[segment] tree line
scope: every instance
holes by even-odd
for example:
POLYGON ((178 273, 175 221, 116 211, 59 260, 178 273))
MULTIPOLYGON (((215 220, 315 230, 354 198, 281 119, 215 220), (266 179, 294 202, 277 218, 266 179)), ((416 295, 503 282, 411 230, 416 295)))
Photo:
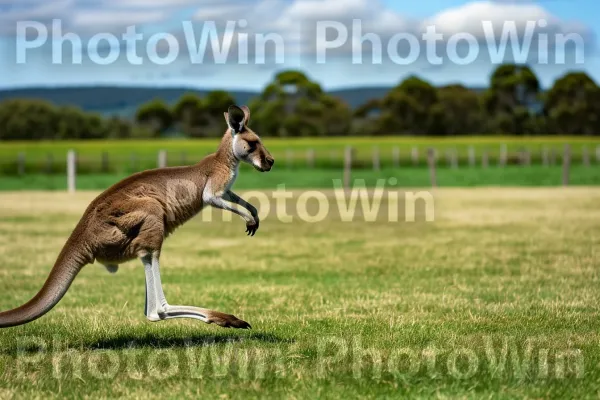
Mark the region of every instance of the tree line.
POLYGON ((63 107, 58 107, 46 101, 35 99, 11 99, 0 103, 0 140, 59 140, 104 139, 110 138, 119 139, 151 136, 147 130, 128 121, 117 117, 106 118, 94 113, 85 112, 78 108, 69 106, 63 107))
MULTIPOLYGON (((535 74, 528 66, 507 64, 498 67, 491 76, 489 87, 482 91, 475 91, 460 85, 437 87, 415 76, 409 77, 387 93, 384 98, 368 100, 354 111, 343 101, 326 93, 318 84, 299 71, 287 71, 277 74, 273 81, 251 102, 252 117, 251 126, 263 136, 296 137, 359 135, 365 136, 388 135, 408 135, 437 136, 505 134, 518 135, 596 135, 600 134, 600 87, 584 72, 571 72, 557 79, 549 90, 543 91, 535 74)), ((72 107, 58 107, 40 100, 14 99, 0 103, 0 140, 144 138, 178 134, 188 137, 219 137, 225 129, 223 111, 236 102, 228 92, 216 90, 203 97, 191 93, 183 96, 172 106, 157 98, 140 106, 133 121, 115 117, 107 118, 72 107)))

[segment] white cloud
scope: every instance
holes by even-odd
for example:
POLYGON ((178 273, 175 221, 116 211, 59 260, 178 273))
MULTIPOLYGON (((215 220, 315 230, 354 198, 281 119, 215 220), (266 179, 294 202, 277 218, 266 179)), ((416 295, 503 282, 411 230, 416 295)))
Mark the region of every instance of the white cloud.
POLYGON ((307 20, 321 20, 325 19, 344 20, 355 18, 358 16, 365 17, 372 13, 372 8, 380 8, 379 4, 375 2, 363 0, 348 0, 343 2, 334 0, 296 0, 286 9, 282 16, 285 19, 294 21, 307 20))
MULTIPOLYGON (((485 43, 481 22, 488 19, 494 23, 496 36, 500 36, 503 21, 514 21, 521 27, 528 21, 546 20, 548 24, 546 31, 560 33, 578 33, 588 40, 594 39, 589 27, 575 21, 567 21, 549 12, 539 3, 526 0, 501 0, 475 1, 456 7, 447 9, 422 20, 415 20, 385 5, 382 0, 143 0, 58 0, 54 1, 32 0, 0 0, 0 36, 4 27, 13 26, 17 20, 36 20, 46 23, 53 18, 62 18, 64 29, 85 35, 103 32, 116 32, 130 25, 136 25, 138 32, 147 33, 168 30, 178 38, 183 49, 185 43, 180 19, 190 18, 196 21, 200 31, 203 21, 213 21, 217 22, 247 20, 248 26, 243 31, 251 35, 273 33, 280 34, 285 40, 285 59, 291 63, 283 66, 270 64, 260 67, 275 69, 298 66, 304 69, 330 71, 336 75, 343 74, 341 66, 350 66, 349 71, 360 71, 363 80, 376 79, 383 70, 373 66, 356 69, 350 65, 349 57, 351 50, 350 42, 333 55, 341 57, 324 66, 315 66, 316 21, 330 20, 341 22, 347 27, 350 35, 353 19, 361 19, 363 35, 371 32, 379 35, 385 50, 390 37, 398 33, 410 33, 419 38, 429 25, 435 25, 438 32, 444 32, 446 40, 453 33, 471 33, 485 43), (306 58, 294 65, 301 54, 306 58)), ((411 70, 425 73, 430 64, 410 65, 411 70)), ((239 69, 240 65, 226 65, 218 67, 224 71, 239 69)), ((202 68, 187 65, 190 70, 203 74, 208 65, 202 68)), ((453 67, 445 64, 431 74, 440 73, 440 69, 453 72, 453 67)), ((393 64, 384 67, 401 74, 400 69, 393 64)), ((181 57, 184 64, 187 55, 182 49, 181 57)), ((235 42, 230 53, 237 54, 235 42)), ((371 50, 368 44, 364 48, 365 54, 371 50)), ((369 54, 362 59, 371 60, 369 54)), ((409 67, 403 67, 401 71, 408 71, 409 67)), ((486 55, 486 49, 482 48, 481 53, 486 55)), ((484 66, 484 60, 477 60, 484 66)), ((343 79, 356 78, 349 76, 343 79)))
POLYGON ((378 0, 350 0, 342 2, 337 0, 295 0, 289 6, 285 7, 278 19, 278 26, 282 27, 284 26, 297 25, 301 23, 314 23, 318 21, 325 21, 329 20, 341 22, 348 25, 355 19, 360 19, 365 27, 372 29, 376 32, 381 33, 392 31, 405 31, 410 27, 412 23, 409 19, 394 11, 387 8, 378 0))
POLYGON ((308 41, 314 41, 314 35, 310 35, 316 21, 332 20, 342 22, 349 28, 353 19, 361 19, 363 30, 380 34, 383 39, 399 32, 411 32, 417 34, 424 32, 427 26, 435 25, 438 31, 448 34, 467 32, 483 38, 481 20, 492 20, 500 29, 503 21, 515 21, 522 27, 526 21, 546 20, 548 24, 547 30, 553 32, 575 32, 591 37, 590 29, 576 22, 565 21, 551 14, 538 3, 525 0, 510 0, 476 1, 445 10, 422 21, 415 21, 387 7, 379 0, 163 0, 59 0, 50 2, 39 0, 0 0, 0 5, 9 5, 0 15, 0 26, 13 26, 18 20, 37 20, 45 22, 53 18, 61 18, 66 26, 87 31, 103 31, 109 26, 123 27, 129 25, 157 24, 173 17, 178 9, 196 7, 194 20, 214 20, 218 21, 247 19, 249 31, 267 33, 275 32, 292 41, 301 39, 300 35, 308 41))
POLYGON ((34 0, 0 0, 0 35, 10 35, 14 34, 16 23, 20 21, 36 21, 46 24, 53 19, 58 19, 62 20, 62 25, 83 34, 104 32, 123 28, 130 25, 156 24, 167 20, 173 16, 176 11, 183 8, 196 6, 211 7, 220 6, 218 0, 56 0, 52 1, 34 0))
POLYGON ((562 20, 551 14, 539 4, 523 1, 517 2, 479 1, 466 4, 462 6, 446 10, 422 22, 422 27, 435 26, 438 32, 451 35, 452 34, 466 32, 482 38, 484 37, 482 26, 482 21, 491 21, 494 27, 498 27, 498 32, 501 31, 503 23, 507 21, 514 21, 521 31, 528 21, 537 22, 544 19, 548 24, 547 30, 562 33, 575 32, 583 34, 589 34, 589 30, 582 25, 562 20))
POLYGON ((75 3, 75 0, 59 0, 51 2, 47 2, 40 0, 27 0, 16 5, 6 0, 1 0, 4 4, 8 4, 7 8, 0 13, 0 36, 9 36, 13 35, 16 29, 16 25, 18 21, 34 21, 47 24, 54 18, 61 18, 68 13, 75 3))
POLYGON ((101 5, 110 8, 125 8, 148 9, 164 9, 188 6, 196 6, 200 4, 216 4, 218 3, 214 0, 163 0, 102 0, 101 5))
POLYGON ((70 21, 71 28, 76 31, 89 31, 94 33, 101 32, 110 32, 115 29, 119 29, 131 25, 140 25, 161 22, 164 18, 164 14, 159 11, 141 11, 134 13, 116 13, 112 11, 99 11, 86 10, 76 12, 73 16, 70 21))
POLYGON ((17 5, 6 2, 10 6, 0 14, 0 22, 2 23, 15 22, 21 20, 35 20, 40 19, 45 20, 62 14, 73 7, 75 0, 60 0, 49 2, 38 0, 28 0, 17 5))
POLYGON ((74 30, 92 30, 96 32, 109 31, 130 25, 136 25, 160 22, 164 18, 164 14, 159 11, 139 11, 135 13, 123 13, 125 12, 116 13, 112 11, 79 11, 75 13, 70 22, 74 30))
MULTIPOLYGON (((525 0, 516 0, 476 1, 446 10, 420 21, 409 18, 387 7, 380 0, 349 0, 344 2, 337 0, 259 0, 249 6, 241 6, 239 1, 223 1, 221 7, 200 7, 195 16, 201 20, 236 20, 241 17, 247 19, 249 24, 246 33, 278 33, 285 38, 286 44, 304 53, 314 52, 316 39, 315 25, 317 21, 337 21, 345 25, 351 34, 352 19, 359 19, 362 24, 362 34, 372 32, 378 34, 384 44, 396 33, 410 33, 420 38, 429 26, 434 25, 438 33, 444 33, 446 41, 452 35, 458 33, 471 33, 483 43, 485 38, 481 21, 491 21, 497 39, 501 35, 504 21, 514 21, 522 39, 527 21, 546 21, 547 25, 541 32, 538 26, 536 32, 554 33, 577 33, 587 41, 593 38, 592 30, 580 23, 563 20, 551 14, 540 4, 525 0)), ((350 45, 340 48, 337 54, 342 55, 352 50, 350 45)))
POLYGON ((193 17, 195 20, 204 21, 231 20, 247 19, 248 13, 251 12, 252 6, 245 4, 231 4, 227 5, 217 5, 209 7, 203 7, 197 10, 193 17))

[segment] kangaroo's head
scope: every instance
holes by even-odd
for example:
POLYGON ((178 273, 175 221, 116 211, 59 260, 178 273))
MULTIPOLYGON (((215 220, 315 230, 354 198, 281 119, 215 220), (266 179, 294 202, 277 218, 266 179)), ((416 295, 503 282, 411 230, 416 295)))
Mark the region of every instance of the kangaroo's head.
POLYGON ((256 169, 262 172, 270 171, 274 163, 274 159, 263 144, 259 136, 248 127, 250 119, 250 111, 248 107, 244 106, 240 107, 232 105, 224 115, 229 128, 229 133, 233 134, 232 147, 233 153, 236 159, 240 160, 252 165, 256 169))

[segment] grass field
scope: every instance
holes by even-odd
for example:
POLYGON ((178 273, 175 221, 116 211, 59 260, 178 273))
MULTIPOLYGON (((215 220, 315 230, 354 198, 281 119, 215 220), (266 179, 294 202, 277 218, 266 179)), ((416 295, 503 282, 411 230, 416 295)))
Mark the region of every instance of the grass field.
MULTIPOLYGON (((273 207, 254 238, 244 236, 244 223, 235 217, 228 223, 215 214, 209 223, 205 213, 188 223, 167 240, 161 261, 166 295, 171 303, 208 307, 235 314, 253 324, 252 331, 232 331, 190 320, 173 320, 152 324, 144 318, 144 270, 139 263, 124 264, 115 276, 96 265, 85 267, 62 302, 46 316, 28 325, 0 331, 0 398, 103 398, 129 396, 139 398, 283 398, 406 398, 597 398, 600 393, 600 188, 579 188, 519 188, 441 189, 433 192, 435 221, 426 221, 426 208, 417 206, 417 222, 389 222, 388 202, 384 201, 375 221, 367 222, 367 214, 358 212, 353 222, 343 221, 333 205, 320 223, 305 222, 289 208, 295 222, 287 223, 275 218, 273 207)), ((23 304, 40 288, 65 239, 95 193, 0 192, 0 310, 23 304)))
MULTIPOLYGON (((497 164, 502 144, 507 146, 509 163, 517 163, 520 151, 526 149, 531 152, 532 162, 540 164, 544 147, 560 162, 564 144, 571 144, 573 161, 580 164, 583 149, 587 148, 590 158, 596 159, 596 149, 600 144, 600 137, 476 137, 468 136, 448 138, 397 137, 355 137, 283 139, 264 137, 265 144, 281 166, 297 168, 307 166, 307 153, 310 148, 314 151, 315 166, 322 168, 340 168, 343 164, 343 153, 346 146, 354 147, 354 165, 359 168, 371 168, 373 148, 379 148, 382 167, 393 167, 393 150, 396 146, 400 152, 400 164, 404 166, 412 165, 411 153, 414 146, 418 149, 420 165, 426 165, 426 152, 429 147, 437 149, 439 160, 444 160, 449 150, 456 151, 459 163, 463 165, 467 164, 469 147, 473 147, 479 164, 483 152, 487 152, 492 164, 497 164)), ((218 144, 218 139, 194 140, 113 141, 4 142, 0 147, 0 174, 11 175, 17 174, 19 153, 25 156, 25 171, 32 174, 52 171, 64 173, 67 150, 77 150, 78 158, 79 173, 93 173, 106 172, 123 174, 156 167, 159 150, 167 151, 169 165, 182 165, 195 162, 215 150, 218 144), (102 164, 103 152, 108 156, 106 164, 102 164)))
MULTIPOLYGON (((437 168, 437 182, 441 187, 510 186, 562 186, 562 167, 534 165, 532 166, 515 166, 482 168, 478 167, 474 168, 465 167, 457 169, 443 167, 437 168)), ((333 189, 333 180, 342 180, 342 170, 328 169, 295 169, 291 170, 277 166, 270 173, 261 174, 244 165, 235 185, 238 189, 275 189, 282 184, 291 189, 318 188, 333 189)), ((396 179, 398 187, 431 187, 430 172, 426 167, 402 167, 400 168, 385 168, 379 171, 364 169, 353 170, 352 178, 364 180, 367 186, 373 187, 381 180, 388 182, 390 178, 396 179)), ((0 176, 0 191, 27 190, 67 190, 67 178, 63 175, 50 175, 34 174, 21 177, 11 176, 0 176)), ((83 190, 103 190, 129 175, 123 174, 93 174, 78 176, 77 187, 83 190)), ((581 165, 571 166, 570 185, 600 185, 600 166, 594 165, 588 167, 581 165)))

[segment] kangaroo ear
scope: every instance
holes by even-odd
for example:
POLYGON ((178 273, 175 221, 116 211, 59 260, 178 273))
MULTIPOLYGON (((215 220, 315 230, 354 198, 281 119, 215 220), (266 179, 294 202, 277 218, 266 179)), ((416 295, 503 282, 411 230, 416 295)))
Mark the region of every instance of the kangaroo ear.
POLYGON ((233 105, 228 108, 228 112, 224 113, 225 119, 228 125, 231 130, 233 135, 240 133, 244 128, 246 121, 246 113, 238 106, 233 105))
POLYGON ((240 109, 244 112, 245 116, 245 125, 249 125, 250 123, 250 108, 245 105, 241 106, 240 109))

